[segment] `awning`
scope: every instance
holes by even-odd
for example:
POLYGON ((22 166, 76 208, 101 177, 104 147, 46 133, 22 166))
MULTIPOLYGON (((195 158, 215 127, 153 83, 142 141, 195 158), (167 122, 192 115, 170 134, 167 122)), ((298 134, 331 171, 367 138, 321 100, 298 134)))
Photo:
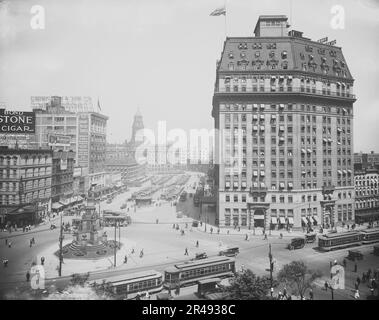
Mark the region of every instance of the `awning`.
POLYGON ((265 176, 265 172, 264 171, 260 171, 260 176, 265 176))
POLYGON ((257 131, 258 130, 258 126, 253 126, 253 131, 257 131))
POLYGON ((258 183, 256 182, 254 182, 253 185, 254 188, 258 188, 258 183))
POLYGON ((53 203, 52 205, 52 209, 60 209, 63 205, 58 202, 59 203, 53 203))
POLYGON ((347 174, 347 170, 343 170, 343 173, 346 174, 347 174))
POLYGON ((262 125, 260 128, 261 131, 264 131, 265 129, 264 125, 263 127, 262 125))
POLYGON ((258 115, 254 114, 253 117, 253 119, 257 120, 258 119, 258 115))
POLYGON ((284 137, 280 137, 279 140, 280 141, 285 141, 285 138, 284 137))
POLYGON ((271 217, 271 224, 277 224, 277 218, 275 217, 271 217))
POLYGON ((276 76, 271 76, 271 79, 275 79, 276 81, 276 76))
POLYGON ((260 115, 260 119, 263 120, 265 119, 265 116, 264 115, 260 115))
POLYGON ((307 149, 307 153, 312 153, 312 150, 311 149, 307 149))
POLYGON ((284 104, 280 104, 279 107, 280 109, 284 109, 284 104))
POLYGON ((302 217, 302 221, 304 224, 308 224, 308 222, 306 218, 304 217, 302 217))
POLYGON ((264 215, 254 215, 253 218, 254 216, 254 220, 264 220, 264 215))
POLYGON ((288 188, 293 188, 293 183, 288 183, 288 188))
POLYGON ((288 79, 291 80, 293 79, 293 76, 288 76, 288 79))
POLYGON ((338 170, 338 174, 341 175, 342 175, 342 171, 340 170, 338 170))
POLYGON ((256 171, 254 171, 253 174, 253 176, 258 176, 258 172, 256 171))
POLYGON ((326 144, 327 143, 327 139, 325 138, 323 138, 323 140, 326 144))
POLYGON ((226 184, 226 188, 230 188, 230 182, 226 182, 225 186, 226 184))
POLYGON ((63 205, 68 205, 69 203, 69 201, 67 200, 61 200, 63 201, 58 201, 63 205))
POLYGON ((276 119, 276 115, 274 114, 272 114, 271 117, 271 119, 276 119))
POLYGON ((344 113, 347 113, 347 109, 343 108, 342 109, 344 113))
POLYGON ((284 183, 280 183, 279 185, 281 189, 284 189, 285 188, 285 184, 284 183))
POLYGON ((319 221, 318 216, 313 216, 313 220, 318 224, 319 224, 319 221))
POLYGON ((285 131, 285 127, 284 126, 280 126, 279 129, 281 131, 285 131))
MULTIPOLYGON (((351 171, 350 169, 346 171, 350 174, 352 174, 352 170, 351 171)), ((375 180, 376 180, 376 179, 375 178, 375 180)))
POLYGON ((294 221, 292 217, 289 217, 288 219, 288 223, 292 225, 294 224, 294 221))
POLYGON ((286 222, 285 223, 285 218, 283 217, 281 217, 279 218, 280 224, 285 224, 286 222))
POLYGON ((246 188, 247 184, 246 182, 242 182, 242 187, 245 188, 246 188))
POLYGON ((265 183, 261 182, 261 185, 260 183, 261 188, 265 188, 265 186, 266 188, 265 183))
POLYGON ((328 139, 328 142, 331 143, 334 141, 332 139, 328 139))
POLYGON ((342 129, 338 127, 337 130, 338 132, 342 132, 342 129))
POLYGON ((301 149, 301 153, 305 154, 306 152, 306 150, 305 149, 301 149))
POLYGON ((238 186, 238 182, 234 182, 233 184, 234 188, 237 188, 238 186))

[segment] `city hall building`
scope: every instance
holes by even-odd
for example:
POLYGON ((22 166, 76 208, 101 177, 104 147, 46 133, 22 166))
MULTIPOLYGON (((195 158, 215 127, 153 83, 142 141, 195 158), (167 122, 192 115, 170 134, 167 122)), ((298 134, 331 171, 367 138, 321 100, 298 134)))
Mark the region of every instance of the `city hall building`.
POLYGON ((354 81, 340 47, 326 40, 313 41, 304 37, 302 32, 288 29, 287 16, 260 16, 255 28, 255 37, 229 37, 225 40, 221 59, 217 62, 216 79, 212 114, 217 132, 215 140, 215 152, 218 226, 239 226, 249 228, 259 227, 271 229, 311 227, 323 225, 327 228, 342 224, 354 223, 353 127, 353 105, 356 100, 352 90, 354 81))

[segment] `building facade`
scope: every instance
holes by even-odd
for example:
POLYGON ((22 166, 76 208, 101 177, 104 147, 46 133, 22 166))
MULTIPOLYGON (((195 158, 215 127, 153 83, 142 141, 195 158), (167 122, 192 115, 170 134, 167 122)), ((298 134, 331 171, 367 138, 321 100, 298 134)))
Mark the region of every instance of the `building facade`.
POLYGON ((51 211, 51 196, 52 174, 52 158, 53 154, 52 150, 36 149, 13 149, 2 147, 0 150, 0 213, 1 224, 16 224, 20 226, 37 223, 51 211))
POLYGON ((56 203, 71 198, 74 194, 74 184, 73 186, 74 178, 73 176, 74 172, 74 168, 75 156, 74 152, 70 151, 53 151, 52 176, 52 183, 51 190, 52 203, 56 203))
POLYGON ((304 38, 302 32, 288 30, 287 16, 260 16, 255 29, 255 37, 235 37, 226 39, 221 57, 218 61, 212 114, 217 132, 215 140, 215 161, 218 225, 223 226, 238 225, 249 228, 260 227, 267 229, 296 227, 305 228, 321 225, 327 228, 354 221, 353 140, 353 104, 356 100, 353 94, 353 79, 347 66, 341 48, 304 38), (346 194, 346 198, 339 198, 340 193, 346 194))

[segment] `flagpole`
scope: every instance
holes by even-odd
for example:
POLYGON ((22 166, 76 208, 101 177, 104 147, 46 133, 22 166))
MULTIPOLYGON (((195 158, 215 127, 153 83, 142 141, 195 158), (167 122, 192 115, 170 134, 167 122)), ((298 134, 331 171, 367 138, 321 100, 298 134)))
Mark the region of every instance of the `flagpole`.
POLYGON ((225 40, 227 37, 227 10, 226 6, 227 4, 227 0, 225 0, 224 3, 225 14, 224 17, 224 24, 225 36, 225 40))

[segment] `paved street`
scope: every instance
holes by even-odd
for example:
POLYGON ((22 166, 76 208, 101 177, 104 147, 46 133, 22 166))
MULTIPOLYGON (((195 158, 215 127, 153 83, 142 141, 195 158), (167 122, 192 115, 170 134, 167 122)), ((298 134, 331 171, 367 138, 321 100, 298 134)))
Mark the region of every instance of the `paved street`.
MULTIPOLYGON (((304 249, 291 251, 286 248, 287 243, 294 234, 284 234, 284 238, 280 239, 278 233, 274 233, 265 240, 258 230, 255 236, 251 233, 248 241, 245 240, 246 231, 239 231, 231 230, 228 235, 224 229, 221 234, 217 234, 216 229, 210 234, 210 225, 205 233, 205 227, 191 228, 191 219, 187 218, 177 219, 176 214, 177 209, 168 202, 162 202, 157 205, 129 210, 133 223, 127 227, 121 228, 121 238, 126 238, 128 242, 135 250, 134 254, 128 253, 128 264, 123 264, 123 260, 117 261, 117 268, 112 268, 112 259, 105 263, 103 271, 99 270, 91 274, 91 279, 100 278, 106 274, 123 274, 126 270, 130 271, 154 269, 160 272, 176 262, 188 260, 198 252, 204 251, 210 256, 217 255, 220 249, 228 247, 240 247, 240 253, 237 257, 236 263, 238 270, 243 265, 260 275, 268 275, 266 270, 269 266, 268 253, 268 244, 272 244, 272 251, 275 261, 275 272, 279 270, 281 266, 295 260, 303 260, 313 269, 322 271, 324 278, 317 281, 317 285, 321 287, 329 276, 329 262, 335 259, 341 262, 347 254, 347 250, 340 250, 328 253, 322 253, 314 250, 315 244, 308 244, 304 249), (185 230, 185 235, 180 235, 180 230, 176 230, 171 226, 177 223, 185 230), (138 257, 141 249, 145 250, 143 258, 138 257), (189 256, 184 255, 186 247, 189 252, 189 256), (196 241, 201 245, 196 249, 196 241), (155 219, 159 219, 158 225, 155 219)), ((52 245, 58 246, 59 229, 31 233, 26 233, 12 238, 12 248, 5 247, 5 240, 1 238, 1 257, 9 259, 8 268, 0 268, 0 286, 3 291, 25 282, 25 276, 26 272, 41 253, 52 245), (30 249, 28 242, 33 235, 37 243, 30 249)), ((379 258, 371 254, 372 246, 366 246, 359 249, 365 254, 365 259, 358 264, 359 276, 369 268, 374 269, 379 267, 379 258)), ((342 292, 335 292, 335 299, 341 298, 352 298, 351 290, 357 275, 352 270, 353 266, 351 262, 347 266, 346 285, 347 289, 342 292)), ((118 196, 111 204, 101 203, 101 209, 111 209, 120 211, 120 207, 129 197, 134 190, 118 196)), ((314 298, 331 299, 331 293, 316 289, 314 298)), ((196 214, 197 208, 191 207, 191 201, 187 201, 184 205, 188 213, 196 214)), ((54 279, 55 284, 62 287, 68 283, 69 276, 62 279, 54 279)), ((370 292, 363 283, 361 297, 370 292)), ((111 239, 113 238, 113 228, 105 228, 111 239)), ((195 179, 194 175, 188 184, 192 185, 195 179)), ((66 272, 63 264, 63 275, 70 276, 66 272)), ((58 274, 49 276, 49 278, 56 278, 58 274)), ((70 216, 64 219, 69 220, 70 216)))

